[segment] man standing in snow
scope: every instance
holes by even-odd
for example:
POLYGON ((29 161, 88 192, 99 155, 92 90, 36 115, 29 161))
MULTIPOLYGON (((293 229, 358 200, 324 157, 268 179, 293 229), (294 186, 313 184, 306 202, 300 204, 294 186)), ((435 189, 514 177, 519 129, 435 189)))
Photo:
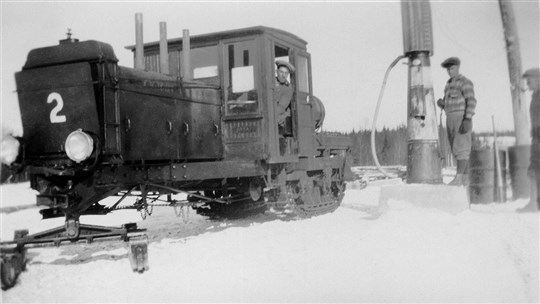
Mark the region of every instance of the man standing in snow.
POLYGON ((532 191, 531 192, 531 198, 529 203, 524 209, 536 210, 540 209, 540 195, 538 195, 540 188, 540 68, 533 68, 526 71, 523 75, 523 77, 526 81, 528 88, 533 92, 532 94, 530 106, 530 111, 531 131, 532 139, 530 155, 530 165, 528 170, 528 174, 531 180, 532 191))
POLYGON ((457 170, 455 178, 448 185, 468 185, 469 181, 468 175, 469 160, 472 143, 472 118, 475 113, 476 102, 473 83, 468 79, 459 73, 460 65, 460 60, 456 57, 451 57, 442 62, 441 66, 446 69, 450 77, 446 84, 444 91, 444 98, 437 101, 437 105, 446 112, 446 121, 447 133, 452 153, 457 161, 457 170))

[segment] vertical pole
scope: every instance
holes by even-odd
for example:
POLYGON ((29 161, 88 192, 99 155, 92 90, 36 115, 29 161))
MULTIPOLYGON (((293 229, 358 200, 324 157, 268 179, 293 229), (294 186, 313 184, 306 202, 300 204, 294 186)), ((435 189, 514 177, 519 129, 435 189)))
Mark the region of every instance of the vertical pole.
POLYGON ((430 63, 430 57, 433 53, 433 46, 431 16, 430 5, 429 1, 402 0, 402 13, 404 52, 409 59, 408 96, 408 115, 407 120, 408 142, 407 183, 442 183, 441 155, 439 149, 439 139, 436 109, 434 97, 430 63))
POLYGON ((522 71, 519 42, 513 9, 511 1, 507 0, 499 0, 499 4, 501 15, 507 54, 507 58, 510 82, 514 123, 514 127, 516 139, 515 145, 508 148, 510 164, 509 165, 513 194, 513 198, 529 197, 530 193, 528 190, 529 178, 527 175, 527 169, 528 165, 519 165, 530 157, 530 122, 528 110, 525 104, 525 96, 521 89, 521 79, 522 71))
POLYGON ((189 32, 188 28, 183 30, 182 51, 182 55, 183 53, 182 60, 183 58, 182 65, 183 79, 187 81, 188 81, 192 79, 190 63, 190 41, 189 32))
POLYGON ((519 41, 515 19, 511 1, 509 0, 499 0, 499 4, 500 8, 506 45, 507 57, 509 71, 511 90, 515 132, 516 136, 516 145, 530 145, 530 123, 528 114, 528 110, 525 104, 525 96, 521 89, 521 62, 519 41))
POLYGON ((165 74, 169 74, 169 61, 167 37, 167 31, 166 22, 160 22, 160 72, 165 74))
POLYGON ((498 201, 496 202, 504 202, 505 200, 502 181, 503 176, 502 173, 501 162, 498 149, 497 140, 497 136, 495 126, 495 122, 493 114, 492 117, 492 122, 493 134, 494 142, 493 144, 495 156, 496 180, 497 196, 496 200, 498 201))
POLYGON ((144 70, 145 66, 144 65, 144 61, 143 38, 143 18, 142 13, 136 13, 135 19, 136 33, 136 37, 135 60, 135 69, 137 69, 144 70))

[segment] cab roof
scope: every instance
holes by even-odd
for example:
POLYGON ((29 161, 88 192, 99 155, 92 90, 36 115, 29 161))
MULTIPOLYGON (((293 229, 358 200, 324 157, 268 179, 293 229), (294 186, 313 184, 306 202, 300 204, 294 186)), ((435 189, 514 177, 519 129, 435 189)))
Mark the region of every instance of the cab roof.
MULTIPOLYGON (((287 41, 303 49, 306 49, 307 42, 301 38, 293 34, 283 30, 264 26, 254 26, 256 27, 251 27, 204 34, 190 36, 190 43, 193 45, 204 45, 226 39, 256 35, 269 34, 287 41)), ((173 39, 168 39, 168 45, 182 45, 182 38, 175 38, 173 39)), ((159 47, 159 40, 154 42, 144 43, 143 47, 146 49, 149 48, 159 47)), ((136 45, 130 45, 125 48, 134 51, 136 45)))

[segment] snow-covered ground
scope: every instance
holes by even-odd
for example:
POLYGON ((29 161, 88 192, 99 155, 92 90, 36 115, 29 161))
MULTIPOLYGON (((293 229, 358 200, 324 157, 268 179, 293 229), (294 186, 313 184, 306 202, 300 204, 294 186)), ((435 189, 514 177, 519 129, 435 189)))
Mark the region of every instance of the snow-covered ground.
MULTIPOLYGON (((147 227, 150 240, 149 251, 150 270, 142 274, 131 272, 126 250, 121 242, 105 242, 30 249, 28 269, 22 273, 16 286, 8 291, 2 291, 2 302, 335 302, 539 302, 539 212, 522 213, 515 211, 528 202, 521 200, 500 204, 472 205, 470 209, 454 214, 439 209, 418 207, 412 202, 393 201, 388 208, 378 208, 379 193, 384 182, 375 182, 361 190, 350 184, 341 207, 333 213, 307 219, 281 218, 270 212, 235 221, 215 222, 191 212, 187 222, 168 208, 156 209, 152 216, 141 222, 138 212, 120 211, 111 215, 83 217, 80 222, 111 225, 139 220, 139 226, 147 227)), ((63 224, 63 219, 41 220, 36 208, 1 214, 1 240, 12 239, 14 229, 28 228, 32 233, 63 224)), ((26 184, 0 186, 2 207, 33 204, 35 195, 26 184)))

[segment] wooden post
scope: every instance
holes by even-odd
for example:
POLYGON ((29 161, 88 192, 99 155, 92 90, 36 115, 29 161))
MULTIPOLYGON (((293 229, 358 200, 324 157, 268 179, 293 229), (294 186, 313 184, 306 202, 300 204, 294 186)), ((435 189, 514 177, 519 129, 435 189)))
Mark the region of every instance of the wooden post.
POLYGON ((515 131, 516 137, 516 145, 530 145, 530 122, 527 108, 525 102, 525 96, 521 89, 521 62, 519 42, 513 9, 510 0, 499 0, 499 3, 501 14, 507 53, 507 57, 510 80, 515 131))
POLYGON ((496 181, 497 196, 496 199, 497 202, 505 202, 502 177, 503 179, 501 164, 497 142, 497 136, 495 127, 495 123, 494 116, 492 115, 493 141, 493 147, 495 155, 496 181))

